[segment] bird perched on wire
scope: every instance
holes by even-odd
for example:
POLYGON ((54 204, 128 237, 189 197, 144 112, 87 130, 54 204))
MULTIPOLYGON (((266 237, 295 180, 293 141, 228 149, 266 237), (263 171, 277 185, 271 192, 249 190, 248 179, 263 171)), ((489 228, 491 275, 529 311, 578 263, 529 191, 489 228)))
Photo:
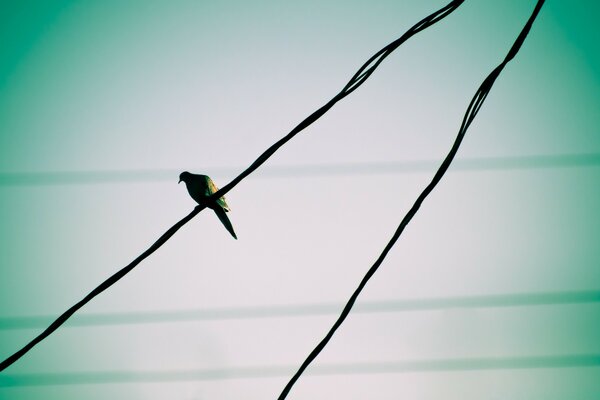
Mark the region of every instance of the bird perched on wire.
POLYGON ((211 208, 216 214, 225 227, 236 240, 237 238, 234 229, 226 213, 230 211, 224 196, 211 203, 206 203, 207 198, 218 191, 218 189, 210 177, 205 175, 195 174, 186 171, 180 174, 178 183, 185 182, 188 191, 191 197, 199 204, 211 208))

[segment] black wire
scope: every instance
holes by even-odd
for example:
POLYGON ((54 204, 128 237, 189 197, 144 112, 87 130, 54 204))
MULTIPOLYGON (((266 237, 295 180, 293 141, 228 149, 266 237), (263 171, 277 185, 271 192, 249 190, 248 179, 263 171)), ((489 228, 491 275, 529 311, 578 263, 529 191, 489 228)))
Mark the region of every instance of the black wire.
POLYGON ((327 103, 304 120, 293 129, 284 137, 270 147, 253 163, 244 171, 221 189, 211 196, 211 200, 216 200, 225 194, 261 165, 282 146, 290 140, 301 131, 310 125, 324 114, 338 102, 362 85, 386 57, 408 39, 417 33, 423 30, 444 18, 461 5, 464 0, 454 0, 444 7, 423 19, 411 28, 402 36, 379 51, 360 67, 356 74, 352 77, 347 85, 335 96, 327 103), (368 72, 363 78, 359 78, 362 73, 377 57, 380 57, 374 65, 368 68, 368 72))
MULTIPOLYGON (((110 277, 97 287, 84 298, 62 314, 44 331, 15 353, 0 363, 0 371, 4 370, 25 354, 38 343, 42 341, 59 327, 78 310, 95 297, 111 286, 123 277, 142 261, 163 245, 178 230, 204 209, 206 206, 197 206, 193 211, 174 225, 149 248, 128 265, 110 277)), ((270 147, 262 154, 245 170, 230 182, 206 200, 207 205, 223 196, 259 167, 281 147, 299 133, 318 119, 338 102, 363 83, 366 78, 356 82, 351 78, 352 88, 348 88, 348 85, 328 102, 301 122, 285 136, 270 147)), ((399 39, 388 45, 397 47, 411 36, 443 18, 460 5, 465 0, 454 0, 448 5, 421 21, 399 39)), ((370 69, 371 74, 379 63, 370 69)), ((371 62, 368 62, 361 67, 360 71, 371 62)))
POLYGON ((532 14, 502 63, 493 70, 483 82, 469 104, 462 123, 451 149, 435 174, 431 182, 427 185, 403 219, 392 237, 376 261, 368 271, 348 301, 339 317, 323 339, 318 344, 308 356, 297 371, 286 385, 278 398, 280 400, 285 399, 295 383, 314 359, 320 354, 349 314, 356 300, 368 282, 378 269, 387 255, 398 239, 405 228, 417 212, 424 200, 434 189, 448 169, 458 150, 468 128, 476 116, 500 73, 509 61, 513 59, 520 48, 545 0, 538 0, 532 14))

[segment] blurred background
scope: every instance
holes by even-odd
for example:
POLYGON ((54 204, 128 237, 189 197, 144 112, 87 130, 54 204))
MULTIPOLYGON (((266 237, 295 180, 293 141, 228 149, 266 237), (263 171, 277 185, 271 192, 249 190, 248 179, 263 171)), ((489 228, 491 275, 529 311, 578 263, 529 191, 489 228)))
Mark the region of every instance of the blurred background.
MULTIPOLYGON (((338 92, 366 59, 447 1, 316 1, 2 0, 0 8, 0 359, 8 357, 106 278, 131 261, 195 205, 177 178, 181 170, 209 174, 222 187, 271 144, 338 92)), ((212 212, 202 212, 154 254, 0 376, 0 399, 275 399, 295 369, 331 326, 349 296, 384 246, 451 146, 469 101, 484 78, 502 60, 531 13, 535 1, 467 1, 446 19, 416 36, 391 55, 364 85, 292 141, 227 196, 239 241, 233 240, 212 212)), ((600 32, 597 27, 598 1, 547 1, 517 57, 503 72, 467 134, 454 165, 428 199, 365 290, 345 324, 291 392, 289 399, 600 399, 600 135, 600 32)))

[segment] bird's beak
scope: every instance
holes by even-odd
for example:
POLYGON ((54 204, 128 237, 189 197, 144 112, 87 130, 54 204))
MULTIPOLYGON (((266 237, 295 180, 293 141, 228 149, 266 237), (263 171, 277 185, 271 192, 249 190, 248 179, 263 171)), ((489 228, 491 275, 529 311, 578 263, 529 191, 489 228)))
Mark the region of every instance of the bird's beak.
POLYGON ((181 181, 183 180, 179 179, 178 184, 182 182, 181 181))

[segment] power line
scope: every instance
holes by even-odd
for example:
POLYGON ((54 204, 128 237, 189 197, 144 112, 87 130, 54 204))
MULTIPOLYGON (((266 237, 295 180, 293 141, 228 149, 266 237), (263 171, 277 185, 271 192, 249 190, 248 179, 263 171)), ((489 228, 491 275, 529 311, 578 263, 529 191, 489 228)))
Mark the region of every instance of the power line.
MULTIPOLYGON (((244 319, 306 317, 337 314, 344 305, 340 303, 316 303, 291 305, 218 308, 187 310, 178 310, 158 312, 131 312, 80 314, 72 317, 64 327, 81 327, 154 323, 173 323, 189 321, 204 321, 244 319)), ((364 314, 451 309, 515 307, 580 304, 600 303, 600 291, 565 291, 559 292, 524 293, 493 295, 401 300, 374 301, 359 303, 354 307, 353 312, 364 314)), ((28 317, 0 317, 0 330, 21 329, 32 329, 46 326, 53 320, 52 316, 32 316, 28 317)))
MULTIPOLYGON (((449 168, 457 153, 463 139, 470 125, 475 118, 501 72, 505 67, 517 54, 529 32, 545 0, 538 0, 531 15, 503 61, 487 76, 476 92, 468 107, 452 147, 433 177, 431 181, 420 194, 410 209, 403 218, 394 234, 375 262, 369 269, 347 302, 339 317, 324 337, 310 353, 297 371, 285 386, 278 398, 280 400, 285 399, 298 379, 325 347, 350 313, 358 297, 370 279, 377 271, 389 252, 393 247, 424 201, 437 185, 449 168)), ((459 3, 450 3, 448 6, 423 20, 414 27, 423 27, 433 22, 436 18, 444 13, 453 11, 453 7, 458 7, 459 3)))
MULTIPOLYGON (((111 170, 22 172, 8 172, 0 173, 0 186, 26 186, 77 185, 144 182, 165 182, 174 181, 182 169, 126 170, 111 170)), ((266 167, 253 178, 268 178, 378 174, 389 174, 429 172, 438 166, 438 160, 414 160, 405 161, 323 164, 276 166, 266 167)), ((452 171, 514 170, 596 166, 600 165, 600 153, 579 154, 532 155, 495 157, 475 157, 459 159, 453 162, 452 171)), ((201 170, 210 171, 210 176, 232 176, 241 168, 225 167, 214 168, 197 168, 201 170)))
POLYGON ((334 106, 364 83, 386 57, 388 56, 410 37, 434 24, 449 14, 465 0, 454 0, 448 5, 427 17, 414 26, 398 39, 388 45, 378 52, 363 64, 342 90, 324 105, 302 121, 286 135, 272 145, 259 156, 254 162, 231 181, 216 192, 207 198, 204 205, 200 205, 165 232, 157 241, 130 263, 104 281, 81 300, 72 306, 62 314, 41 333, 19 350, 0 363, 0 372, 15 362, 35 346, 55 331, 76 312, 95 297, 110 287, 130 272, 142 261, 153 253, 165 243, 183 226, 210 204, 223 196, 263 164, 279 149, 299 133, 316 121, 334 106))
MULTIPOLYGON (((592 368, 600 366, 600 354, 575 354, 540 356, 461 358, 382 362, 343 363, 314 366, 307 374, 314 376, 390 374, 418 372, 424 373, 450 371, 509 370, 563 368, 592 368)), ((0 375, 0 387, 15 387, 92 384, 139 383, 230 380, 241 379, 261 379, 287 376, 294 371, 294 366, 286 365, 266 365, 262 366, 237 367, 218 369, 202 369, 151 371, 107 371, 9 374, 0 375)))

